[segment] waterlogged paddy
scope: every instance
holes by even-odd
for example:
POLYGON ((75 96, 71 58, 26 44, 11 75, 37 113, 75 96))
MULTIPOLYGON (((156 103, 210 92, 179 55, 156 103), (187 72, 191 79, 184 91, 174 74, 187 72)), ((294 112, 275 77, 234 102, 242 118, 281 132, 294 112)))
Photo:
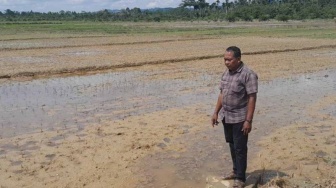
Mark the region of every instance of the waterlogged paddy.
POLYGON ((196 94, 186 91, 191 88, 200 88, 206 82, 210 82, 211 77, 205 75, 193 80, 145 80, 146 76, 153 73, 134 71, 127 72, 117 72, 87 76, 78 76, 62 78, 56 78, 37 80, 25 82, 8 83, 0 86, 0 104, 2 108, 0 110, 1 136, 7 137, 30 132, 42 131, 61 128, 63 129, 72 128, 82 129, 86 124, 98 123, 103 120, 115 120, 124 118, 133 115, 137 115, 178 106, 188 105, 207 99, 208 91, 200 91, 196 94))
MULTIPOLYGON (((174 107, 186 106, 200 103, 209 104, 209 113, 211 113, 214 102, 218 93, 217 86, 218 75, 199 74, 187 79, 145 79, 151 76, 159 74, 157 72, 143 71, 121 71, 108 73, 84 76, 76 76, 60 78, 43 79, 23 82, 13 82, 0 85, 0 111, 1 137, 9 137, 25 133, 36 132, 55 129, 82 128, 86 125, 106 120, 111 121, 135 115, 139 115, 174 107)), ((336 75, 334 69, 316 74, 300 76, 289 79, 279 79, 269 82, 261 83, 258 104, 259 111, 270 121, 279 118, 289 121, 300 118, 301 109, 296 108, 312 101, 317 97, 336 91, 336 75), (282 108, 274 108, 275 105, 284 107, 282 108)), ((331 113, 335 113, 333 109, 325 109, 331 113)), ((256 118, 261 118, 259 114, 256 118)))
MULTIPOLYGON (((313 124, 321 120, 317 117, 313 118, 315 114, 325 114, 329 116, 335 117, 336 111, 336 104, 331 103, 319 111, 314 111, 313 106, 322 98, 336 95, 336 74, 335 70, 327 70, 321 72, 299 76, 294 76, 290 79, 278 79, 268 82, 262 82, 259 89, 257 108, 254 120, 252 133, 249 136, 249 147, 248 160, 255 165, 260 158, 256 154, 260 148, 257 143, 264 137, 271 134, 277 130, 292 124, 313 124)), ((189 135, 187 134, 176 142, 188 143, 188 147, 185 151, 180 153, 163 151, 155 155, 149 156, 143 160, 143 169, 140 173, 148 181, 144 181, 140 187, 193 187, 202 188, 207 187, 206 183, 206 179, 213 177, 218 177, 227 173, 232 169, 231 157, 229 153, 229 148, 224 139, 224 134, 222 126, 211 128, 209 123, 209 129, 196 135, 189 135)), ((265 181, 279 176, 288 175, 285 171, 281 171, 274 169, 266 169, 265 181)), ((257 174, 261 172, 262 166, 258 166, 259 170, 251 172, 248 167, 247 179, 247 185, 253 185, 257 174)), ((211 95, 203 99, 208 101, 211 96, 213 101, 209 103, 209 116, 214 108, 215 95, 211 95)), ((309 130, 298 130, 308 136, 312 136, 309 130)), ((321 126, 319 131, 331 131, 331 127, 327 127, 328 129, 324 130, 325 126, 321 126)), ((266 158, 272 158, 272 156, 266 156, 266 158)))
MULTIPOLYGON (((49 159, 48 169, 63 177, 68 177, 72 169, 74 173, 67 182, 77 182, 77 172, 90 172, 99 166, 106 167, 105 161, 97 157, 96 163, 86 156, 96 155, 104 157, 112 155, 107 161, 114 164, 101 171, 103 175, 108 171, 113 174, 112 179, 108 175, 106 182, 114 182, 120 178, 117 174, 127 172, 129 161, 135 161, 140 168, 134 170, 141 180, 138 187, 204 187, 206 177, 223 174, 225 170, 231 168, 229 151, 224 141, 222 126, 212 129, 206 119, 210 119, 218 93, 218 83, 219 75, 214 73, 210 74, 204 70, 191 70, 182 74, 173 67, 169 70, 165 65, 156 70, 137 68, 93 75, 65 77, 5 83, 0 86, 0 108, 1 137, 10 137, 21 134, 22 138, 16 137, 1 140, 3 144, 0 153, 4 164, 9 164, 3 169, 7 178, 8 173, 22 178, 22 185, 28 183, 33 176, 38 179, 37 184, 50 181, 43 178, 45 173, 35 161, 42 160, 41 165, 49 159), (174 111, 176 107, 189 107, 190 112, 174 111), (64 168, 58 165, 63 164, 66 160, 74 168, 64 168), (157 152, 147 155, 145 153, 149 147, 157 152), (81 153, 83 148, 94 148, 99 150, 85 150, 86 154, 81 153), (23 135, 22 134, 42 131, 42 134, 23 135), (126 118, 121 125, 113 121, 126 118), (86 125, 93 129, 81 131, 86 125), (48 131, 46 130, 67 129, 64 131, 48 131), (180 151, 180 142, 185 145, 180 151), (158 112, 148 116, 149 112, 158 112), (197 132, 193 127, 202 131, 197 132), (99 125, 97 129, 92 125, 99 125), (198 119, 193 117, 199 115, 198 119), (38 150, 42 152, 32 152, 38 150)), ((313 106, 327 96, 336 96, 336 76, 335 68, 315 73, 296 76, 285 79, 281 78, 261 82, 259 92, 253 132, 249 138, 249 160, 253 160, 258 149, 256 142, 278 129, 298 122, 316 122, 312 113, 320 113, 332 116, 336 113, 335 104, 328 104, 320 109, 313 106)), ((315 135, 310 130, 300 127, 304 135, 315 135)), ((78 175, 79 179, 86 179, 92 177, 91 173, 78 175)), ((331 126, 323 126, 323 131, 331 131, 331 126)), ((91 179, 86 182, 102 182, 91 179)), ((272 170, 271 174, 278 174, 272 170)))

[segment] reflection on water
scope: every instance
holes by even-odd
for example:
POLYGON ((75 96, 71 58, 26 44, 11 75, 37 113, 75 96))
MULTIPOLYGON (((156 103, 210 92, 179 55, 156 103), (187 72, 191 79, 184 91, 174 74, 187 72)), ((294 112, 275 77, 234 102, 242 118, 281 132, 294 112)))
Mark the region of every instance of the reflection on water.
MULTIPOLYGON (((87 123, 98 123, 104 120, 114 120, 164 109, 199 103, 212 104, 218 93, 217 86, 218 75, 210 75, 202 74, 190 79, 168 79, 150 80, 145 78, 158 73, 142 71, 127 71, 85 76, 79 76, 38 80, 23 82, 8 83, 0 86, 0 112, 1 136, 6 137, 29 132, 43 131, 47 129, 64 128, 75 128, 82 129, 87 123)), ((288 112, 274 111, 274 105, 286 107, 293 106, 314 100, 313 96, 335 91, 335 74, 333 70, 322 72, 316 75, 296 77, 284 80, 280 79, 265 83, 260 86, 260 93, 257 105, 272 111, 270 119, 281 116, 286 120, 289 113, 301 113, 301 109, 293 108, 288 112)))
POLYGON ((104 74, 85 76, 78 76, 63 78, 56 78, 4 84, 0 86, 0 112, 1 136, 7 137, 29 132, 39 131, 43 131, 47 129, 64 128, 64 129, 72 127, 82 129, 86 124, 93 123, 98 123, 104 120, 114 120, 164 109, 191 104, 206 96, 206 91, 199 92, 195 95, 188 91, 189 88, 200 88, 212 78, 203 75, 192 80, 152 80, 144 79, 152 72, 148 72, 128 71, 130 72, 115 72, 104 74))

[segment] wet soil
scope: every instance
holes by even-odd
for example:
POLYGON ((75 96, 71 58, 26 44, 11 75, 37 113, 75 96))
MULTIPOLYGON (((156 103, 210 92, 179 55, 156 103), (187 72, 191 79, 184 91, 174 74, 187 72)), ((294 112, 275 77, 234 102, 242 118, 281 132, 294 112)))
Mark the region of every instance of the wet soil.
MULTIPOLYGON (((138 173, 142 175, 143 181, 138 187, 206 187, 206 178, 213 176, 220 176, 230 172, 232 167, 231 158, 228 145, 225 143, 222 125, 212 129, 209 122, 208 129, 195 135, 190 135, 186 134, 180 139, 174 142, 188 143, 187 151, 179 153, 163 151, 160 153, 146 157, 143 161, 143 164, 138 173)), ((250 163, 258 158, 257 153, 260 148, 257 142, 274 131, 298 122, 304 124, 317 122, 319 119, 309 115, 309 107, 325 96, 336 94, 336 75, 334 69, 307 75, 299 76, 294 76, 290 79, 278 79, 268 82, 262 82, 259 90, 257 108, 252 132, 249 138, 249 150, 248 159, 250 163)), ((265 183, 281 174, 281 176, 290 175, 283 172, 275 170, 266 172, 265 179, 265 183)), ((256 174, 260 173, 261 169, 258 171, 248 171, 247 185, 252 185, 256 182, 252 177, 256 174)), ((324 111, 324 113, 335 116, 335 105, 330 105, 332 106, 324 111)), ((211 109, 209 105, 207 114, 211 114, 211 109)), ((208 97, 216 100, 215 94, 208 97)), ((317 155, 322 155, 326 153, 320 151, 317 155)))
MULTIPOLYGON (((150 70, 131 70, 101 74, 36 80, 24 82, 11 82, 1 86, 1 105, 5 107, 2 112, 2 137, 11 137, 19 134, 13 139, 2 139, 3 144, 0 149, 1 160, 7 161, 10 170, 22 180, 20 185, 27 185, 27 179, 34 175, 39 178, 38 185, 52 179, 59 185, 55 179, 65 176, 70 171, 73 175, 66 185, 82 185, 82 178, 89 177, 93 174, 87 173, 78 175, 62 165, 67 158, 75 170, 84 170, 89 168, 80 164, 93 165, 93 170, 98 166, 107 173, 105 160, 94 159, 97 163, 89 163, 90 158, 83 157, 82 148, 87 148, 85 156, 97 155, 103 158, 110 155, 108 151, 112 150, 114 155, 106 161, 116 164, 108 168, 117 170, 112 172, 112 177, 102 175, 105 183, 117 182, 124 187, 132 184, 125 184, 122 180, 118 181, 120 175, 129 173, 140 182, 136 187, 204 187, 208 176, 222 174, 231 168, 230 157, 221 126, 213 128, 204 120, 210 118, 218 92, 217 85, 219 77, 216 72, 209 74, 203 70, 179 67, 183 74, 176 70, 176 65, 172 64, 163 70, 158 66, 156 71, 150 70), (192 106, 196 104, 200 104, 189 109, 191 113, 178 111, 164 112, 179 107, 192 106), (53 170, 54 177, 44 178, 44 168, 53 170), (27 137, 27 133, 37 133, 27 137), (41 164, 35 162, 38 158, 41 164), (24 161, 21 166, 19 161, 24 161), (24 107, 30 110, 24 111, 24 107), (5 125, 17 125, 13 127, 5 125), (151 116, 145 117, 152 112, 151 116)), ((257 109, 254 121, 254 128, 250 138, 250 159, 254 159, 259 147, 256 143, 263 137, 272 134, 276 130, 297 122, 314 122, 315 118, 310 114, 316 112, 306 108, 319 101, 322 97, 335 94, 335 68, 315 73, 276 79, 269 81, 261 81, 260 85, 257 109)), ((102 181, 98 181, 93 177, 85 180, 85 184, 102 185, 102 181)), ((326 106, 323 111, 332 116, 334 107, 326 106)), ((325 155, 325 150, 316 151, 316 155, 325 155)), ((278 171, 268 171, 271 179, 278 171)), ((309 129, 300 125, 301 130, 309 129)), ((306 134, 318 134, 311 131, 306 134)), ((330 138, 327 143, 334 143, 330 138)), ((328 126, 324 126, 326 130, 330 130, 328 126)))
MULTIPOLYGON (((222 58, 223 46, 235 44, 243 49, 245 63, 259 74, 260 84, 258 103, 249 144, 249 154, 248 185, 252 182, 253 176, 264 170, 266 182, 278 175, 288 175, 305 187, 313 187, 321 182, 332 184, 336 161, 335 140, 336 107, 335 68, 335 40, 324 39, 230 36, 215 37, 158 35, 110 36, 58 36, 30 34, 26 36, 16 35, 1 36, 0 86, 0 187, 102 187, 204 187, 209 176, 220 176, 231 169, 230 157, 221 126, 212 129, 208 123, 218 94, 218 81, 223 69, 222 58), (12 78, 16 75, 24 78, 12 78)), ((160 23, 169 26, 186 28, 186 23, 160 23)), ((289 27, 314 27, 311 22, 297 25, 285 24, 289 27)), ((192 23, 193 27, 209 28, 206 23, 192 23)), ((280 25, 265 24, 266 27, 279 27, 280 25)), ((244 23, 238 26, 251 27, 244 23)), ((211 22, 211 27, 219 24, 211 22)))
POLYGON ((129 71, 127 72, 116 72, 86 76, 46 79, 23 82, 9 83, 0 86, 0 103, 2 107, 0 111, 1 133, 1 137, 8 137, 31 132, 36 132, 57 129, 64 129, 75 128, 80 130, 86 125, 97 123, 104 121, 122 119, 130 116, 139 115, 174 107, 189 105, 200 102, 207 99, 208 90, 201 91, 196 94, 187 91, 191 88, 199 88, 212 77, 203 76, 189 81, 179 79, 173 80, 144 80, 143 78, 156 73, 137 71, 129 71))

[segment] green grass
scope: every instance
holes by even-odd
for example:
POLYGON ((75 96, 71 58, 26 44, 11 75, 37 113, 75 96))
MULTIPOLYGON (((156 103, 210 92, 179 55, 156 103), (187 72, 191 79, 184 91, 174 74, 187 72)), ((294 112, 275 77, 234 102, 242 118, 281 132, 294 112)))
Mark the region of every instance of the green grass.
POLYGON ((205 22, 201 23, 193 22, 185 22, 181 23, 177 22, 167 22, 157 23, 137 22, 139 23, 127 22, 99 23, 95 22, 52 22, 54 23, 43 22, 40 24, 36 22, 32 23, 0 23, 0 34, 2 37, 14 35, 18 36, 38 34, 51 35, 62 34, 70 36, 85 35, 109 35, 107 36, 125 34, 149 34, 172 35, 205 36, 252 36, 275 37, 293 37, 316 38, 336 39, 336 24, 331 21, 321 23, 317 21, 313 22, 296 22, 285 24, 281 22, 274 22, 277 24, 271 25, 268 23, 261 23, 257 22, 249 23, 229 23, 225 22, 221 23, 209 23, 205 22))

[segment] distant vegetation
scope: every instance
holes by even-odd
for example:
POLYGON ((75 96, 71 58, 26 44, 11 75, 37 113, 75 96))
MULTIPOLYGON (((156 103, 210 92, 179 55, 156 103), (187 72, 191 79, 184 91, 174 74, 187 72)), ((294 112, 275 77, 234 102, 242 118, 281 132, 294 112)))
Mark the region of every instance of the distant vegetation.
POLYGON ((0 22, 28 22, 51 23, 54 21, 95 21, 99 22, 122 21, 147 21, 151 22, 170 21, 195 21, 199 20, 212 21, 222 21, 226 20, 232 22, 240 20, 247 21, 251 21, 255 20, 264 21, 275 19, 281 21, 312 19, 332 19, 336 17, 336 0, 237 0, 231 3, 229 0, 217 1, 211 4, 206 2, 206 0, 182 0, 180 6, 176 8, 145 10, 138 8, 128 8, 118 11, 104 10, 96 12, 78 12, 66 11, 42 13, 30 11, 28 12, 20 12, 7 9, 0 13, 0 22))

